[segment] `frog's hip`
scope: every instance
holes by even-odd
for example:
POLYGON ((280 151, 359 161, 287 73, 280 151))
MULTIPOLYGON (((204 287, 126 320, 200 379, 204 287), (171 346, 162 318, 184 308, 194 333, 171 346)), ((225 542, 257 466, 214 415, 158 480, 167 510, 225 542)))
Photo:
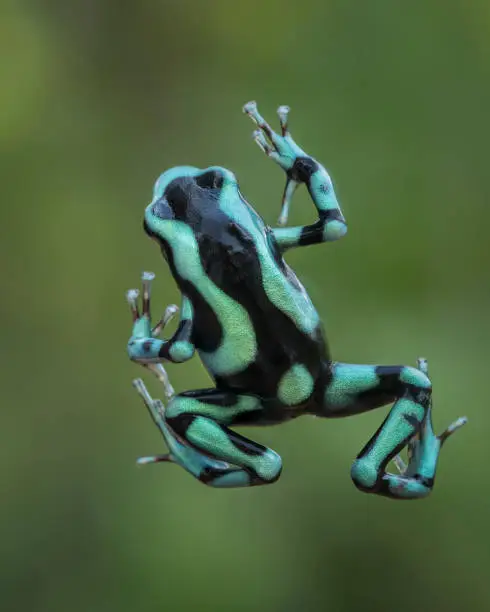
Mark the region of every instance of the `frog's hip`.
POLYGON ((235 415, 234 424, 269 425, 279 424, 303 415, 316 414, 319 406, 323 403, 325 389, 331 379, 331 360, 325 360, 310 368, 300 363, 294 363, 286 368, 269 368, 264 371, 255 367, 249 368, 234 375, 227 376, 213 375, 217 388, 237 396, 254 396, 259 400, 257 409, 251 412, 235 415))

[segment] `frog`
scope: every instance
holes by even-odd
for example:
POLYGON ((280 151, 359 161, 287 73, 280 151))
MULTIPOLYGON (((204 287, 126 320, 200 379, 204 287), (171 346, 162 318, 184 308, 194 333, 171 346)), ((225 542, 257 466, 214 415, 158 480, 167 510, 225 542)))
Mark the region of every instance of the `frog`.
POLYGON ((262 152, 287 174, 277 226, 268 225, 241 193, 236 175, 224 167, 177 166, 164 171, 155 182, 152 197, 144 212, 143 226, 147 235, 157 243, 181 294, 181 306, 170 305, 153 328, 150 308, 153 273, 143 272, 141 303, 137 289, 126 292, 132 315, 132 330, 127 346, 128 358, 152 372, 162 382, 167 401, 152 398, 141 378, 132 381, 165 441, 169 452, 139 458, 140 465, 164 462, 177 464, 205 485, 216 488, 250 487, 275 483, 282 473, 282 457, 275 451, 235 431, 237 427, 279 425, 301 416, 338 418, 356 415, 391 404, 387 417, 351 464, 350 476, 358 490, 396 500, 427 498, 433 489, 440 450, 445 441, 468 420, 462 416, 437 436, 432 425, 432 387, 426 359, 420 357, 415 365, 373 365, 344 363, 333 359, 319 314, 302 283, 284 258, 291 249, 337 241, 346 235, 347 225, 329 173, 321 163, 297 145, 289 130, 289 106, 278 107, 280 131, 274 131, 252 100, 242 108, 256 126, 252 136, 262 152), (213 384, 208 388, 175 393, 163 363, 187 363, 197 353, 213 384), (315 222, 300 227, 287 224, 293 193, 304 184, 319 216, 315 222), (179 320, 175 332, 165 339, 160 334, 179 312, 179 320), (401 459, 401 449, 406 449, 407 459, 401 459))

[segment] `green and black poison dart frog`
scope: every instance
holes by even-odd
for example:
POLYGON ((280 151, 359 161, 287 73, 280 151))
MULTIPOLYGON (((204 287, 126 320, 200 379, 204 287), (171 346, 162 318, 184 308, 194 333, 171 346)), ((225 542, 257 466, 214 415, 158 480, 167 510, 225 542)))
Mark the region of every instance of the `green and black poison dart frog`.
POLYGON ((153 197, 144 214, 144 229, 158 243, 182 294, 179 327, 169 340, 159 340, 161 330, 178 309, 172 305, 152 330, 150 318, 150 285, 153 275, 144 272, 141 315, 137 304, 138 290, 127 292, 134 323, 128 346, 129 357, 153 371, 164 384, 169 404, 151 398, 141 379, 133 381, 169 447, 168 454, 141 458, 139 463, 176 462, 206 485, 222 488, 256 486, 275 482, 281 474, 282 460, 277 453, 233 431, 231 426, 279 424, 299 416, 344 417, 394 403, 385 421, 353 462, 351 476, 359 490, 393 498, 406 499, 426 497, 432 490, 440 448, 446 439, 467 420, 460 417, 439 436, 434 435, 431 419, 431 387, 425 360, 418 360, 418 367, 347 364, 332 360, 317 312, 302 284, 282 257, 288 249, 337 240, 346 234, 346 224, 327 170, 294 142, 287 127, 288 107, 278 108, 282 135, 275 133, 257 110, 256 102, 250 102, 242 109, 259 126, 253 136, 262 151, 285 171, 287 180, 278 227, 271 229, 242 196, 234 173, 217 165, 204 169, 180 165, 161 174, 154 187, 153 197), (196 350, 214 382, 214 387, 174 394, 162 362, 180 363, 190 359, 196 350), (304 182, 320 217, 315 223, 302 227, 284 227, 295 188, 304 182), (408 446, 408 466, 397 454, 408 446), (399 474, 385 471, 392 459, 399 474))

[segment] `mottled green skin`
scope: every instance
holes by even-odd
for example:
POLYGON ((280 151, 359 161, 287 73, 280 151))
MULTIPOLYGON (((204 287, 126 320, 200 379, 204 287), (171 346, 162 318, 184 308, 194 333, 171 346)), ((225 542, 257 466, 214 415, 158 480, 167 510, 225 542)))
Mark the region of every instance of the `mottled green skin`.
POLYGON ((160 340, 151 333, 148 295, 142 316, 136 315, 128 350, 130 358, 142 364, 187 361, 197 351, 215 384, 211 389, 186 392, 173 397, 166 409, 145 397, 146 402, 169 447, 169 455, 143 461, 175 461, 200 480, 214 487, 248 486, 271 483, 278 479, 283 465, 278 454, 236 433, 229 426, 245 424, 263 425, 276 424, 308 413, 330 418, 360 413, 388 403, 395 403, 385 421, 354 462, 351 474, 355 484, 362 490, 399 499, 425 497, 432 489, 441 442, 445 437, 435 437, 430 421, 431 387, 425 367, 352 365, 332 361, 318 314, 302 284, 282 258, 288 248, 336 240, 345 235, 347 227, 326 169, 297 146, 288 133, 285 107, 279 109, 283 136, 274 133, 251 102, 244 109, 260 128, 255 137, 261 149, 286 172, 288 179, 283 201, 282 222, 286 220, 290 200, 297 185, 306 184, 320 219, 310 226, 270 228, 241 195, 235 175, 227 169, 215 166, 203 170, 183 165, 163 173, 155 184, 152 201, 145 211, 144 224, 146 232, 158 242, 182 293, 181 319, 176 333, 168 340, 160 340), (411 460, 400 476, 386 472, 387 463, 408 443, 411 460))

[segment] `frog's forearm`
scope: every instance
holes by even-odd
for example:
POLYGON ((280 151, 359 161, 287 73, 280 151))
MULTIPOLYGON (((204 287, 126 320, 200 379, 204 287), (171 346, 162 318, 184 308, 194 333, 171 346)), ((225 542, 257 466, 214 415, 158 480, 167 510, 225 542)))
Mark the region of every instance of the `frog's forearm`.
POLYGON ((156 363, 162 361, 170 361, 176 363, 180 363, 191 359, 195 351, 194 345, 190 339, 190 332, 191 326, 190 321, 181 321, 178 329, 175 335, 169 340, 162 340, 154 338, 141 338, 131 339, 128 345, 128 352, 130 359, 142 363, 156 363))
POLYGON ((347 231, 347 226, 341 213, 337 210, 328 210, 326 211, 321 211, 319 220, 310 225, 282 228, 274 228, 273 233, 282 251, 294 247, 333 241, 337 240, 345 235, 347 231))
POLYGON ((297 246, 301 246, 337 240, 345 235, 347 231, 347 226, 335 194, 331 180, 326 170, 311 158, 298 158, 289 174, 292 180, 298 180, 305 183, 319 214, 319 220, 313 224, 304 226, 276 228, 273 231, 280 248, 284 250, 297 246))
POLYGON ((133 336, 128 343, 128 354, 131 359, 140 363, 155 363, 163 361, 170 361, 176 363, 181 363, 192 358, 195 351, 195 347, 192 341, 192 332, 193 326, 191 302, 184 296, 182 304, 180 321, 177 329, 174 335, 168 340, 161 340, 157 338, 153 338, 150 333, 145 337, 137 337, 133 336))

